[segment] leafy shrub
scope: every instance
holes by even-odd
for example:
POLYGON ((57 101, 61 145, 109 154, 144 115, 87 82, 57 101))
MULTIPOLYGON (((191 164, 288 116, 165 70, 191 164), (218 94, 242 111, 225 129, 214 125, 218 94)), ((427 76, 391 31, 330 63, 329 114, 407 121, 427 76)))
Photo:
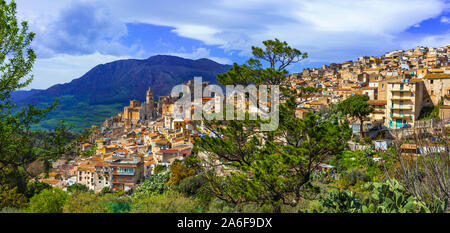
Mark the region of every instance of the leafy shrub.
POLYGON ((54 188, 52 189, 47 189, 34 196, 30 200, 30 202, 28 207, 28 211, 32 213, 63 213, 63 207, 65 203, 68 198, 68 194, 64 191, 58 188, 54 188))
POLYGON ((366 182, 368 181, 368 177, 365 172, 360 171, 360 170, 353 169, 349 172, 348 173, 344 173, 343 177, 345 181, 347 181, 350 186, 354 186, 358 181, 362 181, 366 182))
POLYGON ((159 164, 155 166, 154 170, 154 174, 157 174, 167 171, 166 167, 163 166, 159 164))
POLYGON ((109 193, 112 193, 111 189, 109 187, 105 187, 100 191, 99 195, 103 196, 109 193))
POLYGON ((362 208, 362 212, 367 213, 425 213, 438 212, 443 213, 448 203, 446 201, 442 202, 436 199, 436 208, 432 209, 426 206, 426 204, 413 196, 396 180, 389 180, 382 183, 374 182, 376 183, 369 183, 365 184, 364 188, 371 192, 370 201, 366 201, 366 204, 362 208))
POLYGON ((174 161, 169 168, 171 175, 171 176, 167 184, 169 186, 178 185, 181 181, 187 177, 191 176, 195 174, 195 170, 187 167, 183 165, 180 161, 174 161))
POLYGON ((103 213, 107 212, 107 208, 106 207, 101 205, 100 198, 100 197, 94 194, 87 192, 77 191, 73 191, 70 196, 66 202, 63 208, 63 212, 68 213, 103 213))
POLYGON ((322 205, 325 209, 322 212, 341 213, 432 213, 430 212, 439 213, 444 212, 448 204, 447 200, 442 201, 435 199, 434 208, 430 208, 423 202, 413 197, 397 180, 380 182, 366 183, 363 188, 371 194, 369 197, 363 200, 357 196, 355 192, 349 191, 334 191, 330 192, 329 196, 321 200, 322 205))
POLYGON ((127 213, 130 211, 131 207, 131 200, 129 197, 121 196, 115 193, 106 193, 102 198, 102 205, 106 206, 106 207, 110 213, 127 213))
POLYGON ((364 139, 364 143, 368 144, 369 145, 373 144, 372 143, 372 139, 369 137, 365 137, 364 139))
POLYGON ((173 191, 169 191, 162 194, 149 194, 140 195, 139 198, 133 198, 133 201, 131 211, 133 213, 201 213, 202 209, 194 199, 186 197, 178 192, 173 191))
POLYGON ((71 193, 76 192, 88 192, 89 190, 89 189, 86 185, 77 183, 67 187, 67 192, 71 193))
POLYGON ((167 173, 162 173, 154 175, 151 175, 147 180, 146 178, 145 182, 138 186, 131 196, 136 197, 137 197, 144 194, 161 194, 167 190, 169 189, 166 185, 170 177, 170 173, 166 172, 167 173))
POLYGON ((18 192, 18 187, 11 188, 7 185, 0 185, 0 209, 7 208, 7 207, 12 208, 23 208, 25 207, 27 202, 27 198, 22 194, 18 192))
POLYGON ((182 180, 180 184, 178 186, 178 190, 182 193, 187 196, 195 196, 203 187, 204 189, 204 185, 208 183, 208 180, 202 175, 198 175, 200 176, 190 176, 182 180))
POLYGON ((27 184, 27 190, 25 194, 28 198, 30 198, 37 194, 38 194, 42 191, 46 189, 52 189, 52 186, 46 183, 42 182, 33 182, 27 184))

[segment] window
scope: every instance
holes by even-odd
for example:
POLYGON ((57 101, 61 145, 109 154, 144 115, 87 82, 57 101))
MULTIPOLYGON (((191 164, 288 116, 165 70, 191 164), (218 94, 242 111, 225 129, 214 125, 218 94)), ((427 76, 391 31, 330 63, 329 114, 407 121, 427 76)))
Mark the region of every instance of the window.
POLYGON ((430 80, 430 84, 433 84, 433 81, 435 80, 430 80))

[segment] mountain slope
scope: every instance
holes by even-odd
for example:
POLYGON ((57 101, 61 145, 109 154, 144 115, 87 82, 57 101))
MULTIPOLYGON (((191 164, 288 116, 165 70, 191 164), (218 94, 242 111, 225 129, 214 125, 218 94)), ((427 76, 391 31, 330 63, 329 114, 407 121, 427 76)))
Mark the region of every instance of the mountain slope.
POLYGON ((159 55, 143 60, 134 59, 117 61, 96 66, 80 78, 74 80, 69 83, 55 85, 46 90, 40 91, 17 101, 19 106, 30 104, 41 106, 46 106, 52 103, 55 99, 59 97, 59 106, 50 113, 48 118, 38 126, 45 129, 53 128, 59 120, 64 120, 73 125, 77 132, 94 124, 99 124, 106 118, 117 114, 132 99, 144 101, 146 92, 150 86, 155 94, 155 99, 160 96, 169 94, 173 86, 177 85, 192 79, 197 76, 201 76, 204 81, 216 82, 216 75, 227 71, 231 67, 206 59, 192 60, 171 56, 159 55))
POLYGON ((11 99, 13 102, 17 102, 19 101, 27 98, 42 91, 43 90, 34 89, 30 89, 32 90, 21 90, 15 91, 11 93, 11 99))

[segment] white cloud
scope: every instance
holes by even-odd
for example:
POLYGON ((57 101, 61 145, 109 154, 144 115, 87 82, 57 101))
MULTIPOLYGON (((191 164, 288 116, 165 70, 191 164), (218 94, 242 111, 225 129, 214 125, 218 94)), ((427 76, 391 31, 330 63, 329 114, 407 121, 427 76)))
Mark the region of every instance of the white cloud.
POLYGON ((440 21, 441 23, 450 24, 450 19, 448 17, 444 16, 442 16, 440 21))
MULTIPOLYGON (((419 43, 441 46, 449 44, 448 34, 437 35, 417 34, 406 34, 405 30, 420 24, 424 20, 441 16, 443 12, 450 8, 447 0, 427 0, 426 4, 421 0, 357 0, 322 0, 318 1, 302 0, 243 0, 198 0, 194 1, 178 0, 153 1, 143 0, 96 0, 94 5, 107 7, 110 11, 111 18, 120 23, 137 22, 174 27, 174 32, 181 36, 202 41, 207 45, 216 45, 230 53, 237 52, 241 55, 248 55, 251 45, 260 45, 263 40, 278 38, 310 54, 309 62, 337 62, 355 58, 362 55, 380 55, 384 52, 406 46, 414 47, 419 43)), ((87 2, 66 0, 55 1, 51 0, 22 0, 17 2, 22 17, 33 22, 34 27, 47 30, 44 25, 50 25, 66 7, 74 2, 87 2)), ((199 48, 190 53, 171 53, 190 58, 199 58, 199 56, 206 56, 222 63, 230 63, 222 58, 212 57, 207 49, 199 48)), ((103 44, 99 43, 99 47, 107 47, 111 49, 95 51, 100 53, 111 54, 115 44, 103 44)), ((441 22, 447 22, 449 18, 441 17, 441 22)), ((116 56, 122 53, 116 51, 116 56)))
POLYGON ((447 46, 445 45, 450 45, 450 32, 448 32, 443 34, 437 35, 430 35, 420 38, 410 40, 402 43, 402 49, 407 49, 418 46, 436 47, 447 46))
POLYGON ((201 0, 194 2, 169 0, 152 4, 152 7, 144 7, 147 1, 141 0, 136 0, 132 3, 116 0, 112 0, 111 8, 115 15, 126 21, 136 21, 153 24, 175 27, 174 31, 181 36, 200 40, 209 45, 218 45, 227 51, 236 50, 243 51, 248 53, 251 45, 260 44, 261 41, 277 37, 299 48, 307 50, 316 59, 325 60, 329 54, 344 59, 354 56, 358 56, 366 50, 376 54, 388 49, 394 49, 398 47, 404 36, 400 34, 408 28, 418 24, 424 20, 439 16, 447 6, 443 0, 429 0, 426 5, 420 0, 380 0, 376 1, 370 0, 349 1, 343 0, 323 0, 319 1, 297 0, 286 0, 281 2, 273 0, 229 1, 222 0, 214 1, 201 0))
POLYGON ((189 59, 194 59, 194 60, 203 58, 207 58, 211 60, 215 61, 221 64, 232 64, 232 61, 227 58, 224 58, 212 56, 210 54, 210 49, 206 49, 206 48, 201 47, 199 48, 193 48, 193 52, 191 53, 181 52, 170 52, 165 54, 168 55, 177 56, 189 59))

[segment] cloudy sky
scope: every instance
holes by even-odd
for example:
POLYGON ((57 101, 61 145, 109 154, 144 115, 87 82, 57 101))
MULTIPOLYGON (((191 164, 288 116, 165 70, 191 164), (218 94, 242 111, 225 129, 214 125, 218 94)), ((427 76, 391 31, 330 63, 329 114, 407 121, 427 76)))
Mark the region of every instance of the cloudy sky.
POLYGON ((241 63, 249 58, 251 45, 261 46, 261 42, 268 39, 278 38, 303 51, 309 53, 309 59, 289 69, 294 72, 306 67, 313 67, 325 63, 353 60, 362 55, 379 55, 391 50, 412 48, 420 45, 438 47, 450 44, 450 0, 444 0, 289 0, 164 0, 87 0, 16 0, 18 7, 18 18, 29 22, 32 31, 37 34, 33 46, 38 56, 34 69, 34 81, 28 88, 44 89, 58 83, 64 83, 79 77, 96 65, 127 58, 146 58, 158 54, 170 54, 192 59, 209 58, 221 63, 231 64, 235 62, 241 63))

